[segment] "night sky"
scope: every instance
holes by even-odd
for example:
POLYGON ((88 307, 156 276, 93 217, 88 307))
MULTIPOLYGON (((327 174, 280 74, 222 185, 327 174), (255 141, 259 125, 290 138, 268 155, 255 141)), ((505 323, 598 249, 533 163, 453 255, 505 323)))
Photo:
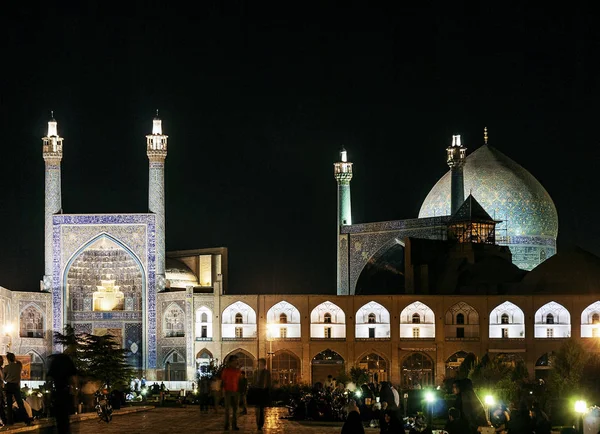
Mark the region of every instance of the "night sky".
POLYGON ((4 12, 1 39, 0 123, 2 130, 0 185, 0 286, 18 290, 37 290, 44 271, 44 167, 41 137, 45 135, 50 110, 54 110, 64 142, 62 169, 63 212, 68 213, 148 212, 148 163, 145 140, 156 108, 160 109, 165 134, 169 134, 169 152, 166 162, 166 200, 167 250, 224 246, 229 249, 230 293, 336 293, 336 184, 332 171, 340 146, 345 146, 354 165, 352 188, 353 219, 355 223, 416 217, 429 190, 446 171, 445 152, 453 134, 462 134, 469 153, 483 143, 483 126, 489 128, 490 144, 521 164, 543 184, 557 205, 560 220, 558 249, 578 245, 600 255, 598 180, 600 76, 598 15, 563 3, 560 10, 530 8, 522 3, 463 7, 459 2, 419 2, 420 8, 379 8, 366 1, 356 7, 304 2, 197 2, 193 10, 152 2, 117 7, 103 2, 40 10, 28 4, 4 12))

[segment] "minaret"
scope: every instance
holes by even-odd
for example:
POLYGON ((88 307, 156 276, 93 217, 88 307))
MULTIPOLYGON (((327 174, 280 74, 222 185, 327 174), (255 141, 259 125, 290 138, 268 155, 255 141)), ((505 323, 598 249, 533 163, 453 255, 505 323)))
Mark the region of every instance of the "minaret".
POLYGON ((158 115, 158 109, 153 122, 152 134, 147 135, 147 155, 149 159, 149 211, 156 215, 155 239, 156 257, 156 286, 158 292, 165 288, 165 209, 164 186, 164 162, 167 155, 167 136, 162 134, 162 122, 158 115))
POLYGON ((464 176, 463 172, 466 155, 466 148, 461 145, 461 135, 453 135, 452 145, 447 148, 447 163, 451 170, 451 215, 454 215, 463 203, 465 199, 464 196, 464 176))
POLYGON ((46 136, 42 138, 43 144, 43 158, 45 162, 45 269, 43 281, 43 289, 47 291, 52 290, 53 274, 53 215, 60 213, 62 208, 61 199, 61 167, 63 138, 58 135, 57 128, 57 123, 51 111, 51 118, 48 124, 48 131, 46 136))
POLYGON ((343 147, 340 153, 340 159, 341 161, 334 163, 334 174, 337 181, 338 189, 337 212, 338 216, 337 231, 338 242, 337 253, 337 291, 338 295, 347 295, 349 290, 348 287, 349 283, 348 278, 348 266, 347 261, 348 255, 347 251, 348 247, 348 235, 340 233, 343 225, 352 225, 351 208, 351 201, 350 182, 353 176, 352 167, 352 163, 347 161, 347 152, 343 147))

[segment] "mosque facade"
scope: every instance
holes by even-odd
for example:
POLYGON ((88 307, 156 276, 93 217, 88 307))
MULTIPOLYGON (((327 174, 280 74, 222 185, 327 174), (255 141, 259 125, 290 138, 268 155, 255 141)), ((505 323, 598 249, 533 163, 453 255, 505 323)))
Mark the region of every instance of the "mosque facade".
POLYGON ((524 169, 486 143, 468 157, 458 136, 447 150, 450 172, 443 176, 424 201, 418 218, 397 221, 355 224, 352 220, 350 186, 352 166, 344 149, 333 169, 338 186, 338 246, 337 295, 229 295, 227 248, 219 248, 166 252, 165 245, 164 175, 168 136, 163 134, 161 120, 157 117, 145 142, 149 164, 149 212, 140 214, 66 214, 62 213, 60 164, 63 156, 63 140, 52 118, 42 144, 46 175, 45 230, 45 268, 39 292, 16 292, 0 287, 0 324, 4 325, 0 351, 12 351, 30 359, 31 379, 43 379, 48 355, 61 349, 52 342, 52 334, 70 323, 77 332, 113 335, 129 352, 129 363, 150 380, 174 381, 195 380, 213 360, 224 361, 230 354, 238 354, 245 370, 252 372, 261 356, 268 358, 274 377, 282 384, 316 382, 354 366, 366 367, 373 378, 388 380, 405 388, 432 386, 452 375, 466 354, 507 353, 523 359, 532 375, 548 371, 548 355, 572 336, 591 348, 600 331, 600 301, 596 293, 600 282, 600 259, 584 251, 556 254, 557 219, 555 206, 542 186, 524 169))

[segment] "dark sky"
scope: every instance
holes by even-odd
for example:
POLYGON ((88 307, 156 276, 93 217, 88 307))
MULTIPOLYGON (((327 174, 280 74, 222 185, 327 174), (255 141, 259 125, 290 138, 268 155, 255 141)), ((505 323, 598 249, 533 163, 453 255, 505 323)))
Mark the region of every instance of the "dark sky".
POLYGON ((532 8, 521 3, 462 7, 460 2, 417 2, 419 7, 392 8, 373 6, 301 2, 196 2, 193 10, 155 1, 124 6, 101 2, 42 10, 30 5, 4 11, 1 39, 0 121, 2 136, 0 184, 0 285, 17 290, 36 290, 43 273, 44 168, 41 138, 45 133, 50 110, 54 110, 64 142, 62 189, 64 213, 147 212, 147 159, 144 145, 155 109, 159 108, 169 143, 166 171, 167 250, 224 246, 230 249, 230 292, 335 293, 336 189, 332 165, 342 144, 347 148, 356 173, 352 182, 353 220, 358 223, 416 217, 427 192, 447 169, 444 152, 452 134, 461 134, 470 152, 481 145, 483 126, 489 129, 490 143, 528 169, 548 190, 559 210, 559 250, 574 243, 600 255, 598 180, 600 75, 598 15, 563 4, 560 10, 532 8))

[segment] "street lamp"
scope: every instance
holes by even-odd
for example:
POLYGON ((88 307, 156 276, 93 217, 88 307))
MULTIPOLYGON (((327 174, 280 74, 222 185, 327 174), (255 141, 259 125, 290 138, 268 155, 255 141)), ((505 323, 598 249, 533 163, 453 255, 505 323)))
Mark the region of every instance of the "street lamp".
POLYGON ((495 404, 495 400, 493 396, 491 395, 486 395, 484 399, 484 400, 486 407, 486 415, 488 419, 489 422, 491 418, 491 410, 494 404, 495 404))
POLYGON ((9 322, 4 325, 3 329, 4 335, 4 340, 6 347, 6 352, 9 352, 11 347, 12 341, 12 334, 14 327, 12 323, 9 322))
POLYGON ((579 434, 583 434, 583 417, 584 415, 587 411, 587 405, 585 401, 583 400, 579 400, 575 402, 575 412, 579 414, 579 434))
POLYGON ((428 390, 425 394, 425 401, 426 401, 429 408, 428 420, 428 424, 430 428, 431 427, 432 421, 433 405, 436 399, 436 397, 434 393, 428 390))
POLYGON ((273 357, 272 343, 274 339, 276 336, 278 328, 276 324, 268 324, 267 327, 267 337, 269 341, 269 350, 268 354, 269 358, 269 371, 273 372, 272 371, 273 357))

